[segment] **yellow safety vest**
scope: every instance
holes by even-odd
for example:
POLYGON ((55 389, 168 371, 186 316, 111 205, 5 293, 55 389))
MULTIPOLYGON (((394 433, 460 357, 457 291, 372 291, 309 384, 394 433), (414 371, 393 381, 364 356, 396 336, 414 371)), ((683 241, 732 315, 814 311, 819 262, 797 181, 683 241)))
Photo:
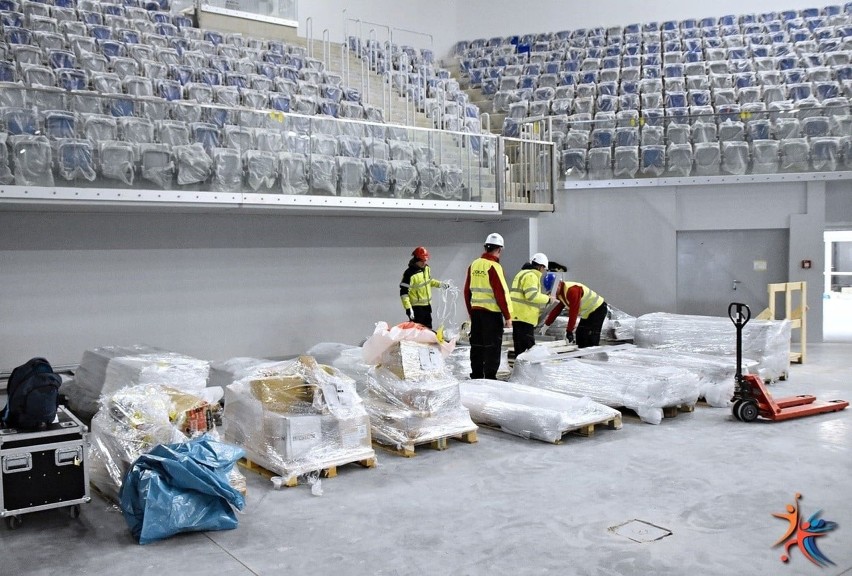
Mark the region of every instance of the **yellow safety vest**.
POLYGON ((426 306, 431 304, 431 288, 441 286, 440 281, 432 279, 428 265, 410 277, 408 287, 408 294, 401 296, 403 307, 407 309, 413 306, 426 306))
POLYGON ((489 271, 493 268, 496 270, 506 296, 508 310, 511 318, 512 310, 512 305, 507 285, 503 273, 502 266, 497 262, 483 258, 478 258, 471 264, 470 269, 469 287, 471 292, 471 308, 483 308, 487 310, 502 313, 490 284, 489 271))
POLYGON ((541 279, 541 272, 535 269, 526 269, 520 271, 512 281, 511 298, 513 306, 513 315, 512 319, 534 325, 538 323, 540 314, 549 302, 548 296, 540 291, 541 279))
POLYGON ((581 287, 583 291, 583 295, 580 302, 580 309, 577 315, 583 319, 587 318, 594 311, 604 302, 604 298, 581 283, 565 281, 563 284, 563 303, 567 301, 567 292, 569 288, 575 285, 581 287))

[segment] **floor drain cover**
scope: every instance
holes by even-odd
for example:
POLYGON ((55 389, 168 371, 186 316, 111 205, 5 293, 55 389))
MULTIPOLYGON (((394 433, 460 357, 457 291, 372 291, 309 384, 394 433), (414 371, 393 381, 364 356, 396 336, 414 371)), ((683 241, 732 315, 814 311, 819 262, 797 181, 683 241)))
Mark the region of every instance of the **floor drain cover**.
POLYGON ((649 523, 644 521, 634 519, 620 525, 609 528, 609 530, 619 535, 627 538, 636 542, 643 543, 659 540, 672 534, 669 530, 649 523))

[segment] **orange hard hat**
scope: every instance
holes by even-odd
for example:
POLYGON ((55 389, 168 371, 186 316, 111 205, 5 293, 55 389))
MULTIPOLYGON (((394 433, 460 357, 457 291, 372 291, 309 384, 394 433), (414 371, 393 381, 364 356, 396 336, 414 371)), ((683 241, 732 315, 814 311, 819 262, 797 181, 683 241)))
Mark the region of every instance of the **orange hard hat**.
POLYGON ((419 246, 412 251, 412 256, 418 260, 423 261, 428 261, 430 256, 428 251, 424 246, 419 246))

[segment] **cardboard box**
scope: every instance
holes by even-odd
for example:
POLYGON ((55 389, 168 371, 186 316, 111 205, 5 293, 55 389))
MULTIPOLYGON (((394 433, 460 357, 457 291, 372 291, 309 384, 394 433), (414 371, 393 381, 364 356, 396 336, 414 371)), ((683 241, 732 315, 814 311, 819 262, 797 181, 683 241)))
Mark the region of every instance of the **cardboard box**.
POLYGON ((401 341, 394 344, 383 353, 382 357, 381 366, 385 367, 402 379, 418 379, 426 377, 439 377, 444 369, 444 361, 439 348, 437 344, 408 341, 401 341))
POLYGON ((299 376, 295 375, 281 375, 258 378, 250 381, 250 386, 253 396, 263 403, 265 409, 284 414, 295 412, 303 413, 313 411, 315 386, 309 383, 299 376))
POLYGON ((273 451, 286 461, 297 460, 308 456, 311 451, 323 446, 322 423, 322 416, 316 415, 289 415, 285 416, 274 412, 265 412, 264 417, 263 428, 265 440, 273 451))

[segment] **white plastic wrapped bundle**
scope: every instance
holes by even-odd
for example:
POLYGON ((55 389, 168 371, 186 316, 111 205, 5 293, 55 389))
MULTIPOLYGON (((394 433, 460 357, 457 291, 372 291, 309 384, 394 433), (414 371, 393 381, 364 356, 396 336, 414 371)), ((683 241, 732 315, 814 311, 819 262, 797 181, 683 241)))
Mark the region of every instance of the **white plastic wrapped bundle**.
POLYGON ((636 318, 608 304, 608 313, 602 327, 602 338, 613 341, 624 341, 633 339, 636 318))
POLYGON ((371 443, 370 422, 363 404, 355 389, 354 381, 338 370, 318 363, 311 356, 303 356, 295 360, 266 364, 249 371, 249 375, 226 388, 222 430, 225 440, 244 447, 249 459, 282 476, 286 482, 306 473, 351 462, 375 458, 371 443))
POLYGON ((547 442, 559 442, 566 431, 575 430, 584 426, 621 418, 621 412, 586 398, 579 398, 561 393, 514 383, 484 379, 460 382, 461 401, 469 411, 474 422, 499 428, 505 432, 525 438, 541 440, 547 442))
POLYGON ((156 384, 199 395, 206 386, 209 370, 208 362, 191 357, 143 345, 131 346, 109 346, 88 350, 84 353, 74 379, 63 386, 63 392, 68 396, 73 412, 85 419, 91 418, 97 410, 97 402, 101 395, 110 396, 122 388, 142 384, 156 384))
POLYGON ((612 407, 626 407, 635 411, 644 422, 658 424, 662 419, 664 407, 693 404, 697 401, 699 392, 698 376, 681 369, 666 366, 660 367, 606 366, 598 362, 574 359, 538 363, 516 362, 510 381, 578 396, 587 396, 593 400, 612 407))
POLYGON ((223 361, 210 362, 210 367, 207 385, 211 387, 216 386, 224 388, 233 383, 243 379, 248 376, 261 367, 277 365, 276 361, 264 359, 248 357, 236 357, 223 361))
MULTIPOLYGON (((634 338, 635 344, 642 347, 725 356, 734 358, 736 354, 736 329, 730 318, 660 313, 642 315, 637 319, 634 338)), ((778 379, 788 373, 791 331, 791 323, 786 320, 751 320, 742 330, 742 356, 757 361, 756 373, 764 380, 778 379)))
POLYGON ((91 447, 89 463, 90 481, 103 493, 117 501, 123 478, 133 462, 141 455, 151 450, 155 445, 182 442, 207 431, 207 427, 187 426, 187 420, 200 410, 206 411, 209 406, 203 398, 158 385, 144 384, 120 389, 115 394, 102 396, 99 410, 92 420, 91 429, 91 447))
POLYGON ((371 366, 364 362, 361 347, 341 343, 327 342, 317 344, 308 350, 307 354, 314 357, 319 363, 335 367, 354 380, 359 393, 363 392, 367 379, 367 375, 371 366))
MULTIPOLYGON (((601 362, 606 365, 643 366, 657 367, 670 366, 686 370, 696 375, 699 380, 699 397, 704 398, 709 405, 715 407, 728 407, 734 391, 736 367, 732 359, 697 353, 631 347, 627 349, 607 351, 584 357, 585 360, 601 362)), ((757 361, 743 359, 743 372, 746 373, 757 366, 757 361)))
POLYGON ((199 143, 189 144, 190 145, 174 146, 173 152, 178 162, 178 171, 177 180, 179 185, 193 184, 203 182, 208 178, 211 172, 213 161, 205 150, 203 145, 199 143))
MULTIPOLYGON (((457 346, 445 361, 447 368, 451 371, 454 376, 460 380, 465 380, 470 378, 471 371, 470 360, 470 346, 457 346)), ((500 363, 498 370, 498 374, 508 374, 512 371, 508 363, 508 350, 502 347, 500 363)), ((564 326, 562 334, 564 335, 564 326)))
POLYGON ((478 428, 470 418, 470 412, 461 404, 458 380, 450 375, 417 381, 403 380, 389 370, 379 367, 370 370, 366 389, 365 404, 370 417, 373 435, 377 441, 400 448, 410 448, 417 444, 474 431, 478 428))

